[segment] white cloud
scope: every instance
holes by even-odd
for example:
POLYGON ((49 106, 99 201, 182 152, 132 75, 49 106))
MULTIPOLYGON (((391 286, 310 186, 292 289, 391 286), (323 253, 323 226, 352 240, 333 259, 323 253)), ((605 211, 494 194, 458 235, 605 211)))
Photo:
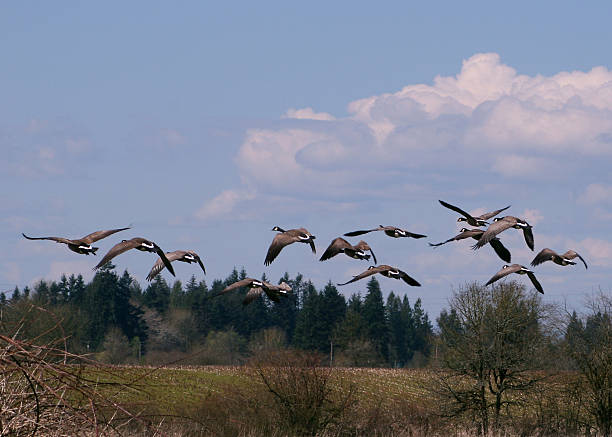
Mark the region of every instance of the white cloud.
POLYGON ((520 217, 521 218, 525 219, 530 225, 534 226, 536 225, 544 219, 544 217, 540 210, 536 209, 525 209, 520 217))
POLYGON ((281 118, 304 119, 327 121, 335 120, 335 117, 328 113, 322 112, 316 112, 310 107, 300 109, 296 109, 290 108, 281 118))
POLYGON ((254 199, 255 193, 238 190, 225 190, 202 206, 195 214, 196 218, 204 220, 220 217, 230 214, 235 209, 236 205, 243 201, 254 199))
POLYGON ((492 169, 504 176, 508 177, 537 176, 544 172, 548 166, 548 161, 542 158, 512 154, 498 156, 493 163, 492 169))
POLYGON ((325 112, 316 112, 311 108, 289 109, 283 118, 293 118, 291 125, 274 128, 248 130, 236 159, 245 185, 262 193, 313 192, 328 195, 339 195, 358 188, 388 186, 394 171, 399 172, 392 185, 409 182, 407 170, 416 170, 433 177, 434 172, 454 172, 464 170, 498 174, 510 179, 561 177, 580 159, 590 160, 612 154, 612 72, 601 66, 586 72, 561 72, 552 76, 521 76, 511 67, 502 63, 496 53, 482 53, 465 60, 457 76, 436 77, 431 85, 423 84, 408 85, 397 92, 363 98, 348 104, 349 117, 337 119, 325 112), (320 124, 299 124, 299 120, 327 120, 320 124))
POLYGON ((589 264, 606 267, 612 267, 612 242, 606 240, 593 238, 587 238, 577 243, 578 248, 577 251, 583 255, 589 264))
POLYGON ((608 203, 612 202, 612 186, 604 184, 595 183, 587 186, 585 192, 580 196, 579 201, 586 204, 595 204, 608 203))
POLYGON ((161 129, 160 134, 161 138, 165 145, 172 146, 172 147, 180 145, 185 142, 185 138, 181 133, 176 130, 172 129, 161 129))

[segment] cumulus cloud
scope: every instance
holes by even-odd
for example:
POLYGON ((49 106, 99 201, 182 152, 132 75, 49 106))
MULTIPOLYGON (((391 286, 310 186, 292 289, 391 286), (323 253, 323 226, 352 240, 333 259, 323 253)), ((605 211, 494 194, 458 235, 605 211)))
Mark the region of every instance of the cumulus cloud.
POLYGON ((587 186, 585 192, 581 195, 579 199, 581 203, 589 204, 593 204, 612 203, 612 186, 598 183, 594 183, 587 186))
POLYGON ((543 214, 537 209, 525 209, 520 217, 520 218, 524 218, 530 225, 534 226, 541 222, 544 218, 543 214))
MULTIPOLYGON (((550 76, 527 76, 504 64, 496 53, 481 53, 465 59, 457 76, 437 76, 431 84, 409 85, 396 92, 367 97, 348 103, 349 117, 340 118, 308 108, 288 110, 282 122, 275 128, 248 130, 236 159, 246 186, 262 191, 345 193, 368 182, 369 188, 388 184, 390 175, 398 171, 394 183, 408 183, 409 171, 416 171, 428 178, 438 172, 462 170, 483 177, 483 172, 500 175, 510 179, 560 177, 571 172, 578 158, 589 160, 610 156, 612 149, 612 72, 601 66, 586 72, 563 72, 550 76), (326 120, 321 124, 306 123, 310 120, 326 120)), ((592 187, 586 198, 597 196, 596 187, 592 187)))
POLYGON ((586 258, 589 263, 597 266, 612 267, 612 242, 606 240, 594 238, 587 238, 577 243, 580 253, 586 258))
POLYGON ((335 117, 328 113, 322 112, 316 112, 310 107, 306 107, 308 108, 296 109, 290 108, 281 118, 302 119, 317 120, 328 121, 335 120, 335 117))
POLYGON ((160 136, 164 144, 171 146, 177 146, 185 143, 185 139, 183 135, 176 130, 172 129, 160 129, 160 136))
POLYGON ((221 217, 230 214, 239 203, 246 200, 250 200, 255 198, 255 193, 238 190, 225 190, 204 204, 200 209, 196 211, 195 215, 197 219, 206 220, 221 217))

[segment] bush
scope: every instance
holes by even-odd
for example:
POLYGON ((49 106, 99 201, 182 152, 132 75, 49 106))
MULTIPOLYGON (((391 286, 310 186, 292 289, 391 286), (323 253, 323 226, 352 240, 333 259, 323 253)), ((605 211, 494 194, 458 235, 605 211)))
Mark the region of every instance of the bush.
POLYGON ((264 353, 255 358, 251 364, 257 377, 264 385, 271 398, 274 410, 278 415, 278 421, 282 429, 298 435, 315 435, 332 426, 342 429, 344 416, 354 404, 354 390, 352 386, 344 387, 332 383, 333 368, 321 366, 321 356, 316 353, 292 350, 264 353))

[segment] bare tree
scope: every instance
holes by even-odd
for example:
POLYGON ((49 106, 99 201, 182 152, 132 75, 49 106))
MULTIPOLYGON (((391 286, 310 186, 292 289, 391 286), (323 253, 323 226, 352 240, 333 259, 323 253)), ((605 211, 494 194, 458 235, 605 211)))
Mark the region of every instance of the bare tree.
POLYGON ((332 425, 341 426, 342 418, 355 403, 353 386, 343 387, 333 380, 333 368, 321 365, 322 356, 315 353, 302 351, 283 350, 281 351, 269 351, 257 357, 253 362, 255 373, 271 396, 280 420, 286 430, 290 430, 297 435, 315 435, 332 425))
POLYGON ((452 318, 439 319, 443 353, 442 365, 446 371, 442 374, 438 391, 446 400, 446 414, 450 416, 469 414, 478 425, 479 432, 485 435, 491 430, 499 430, 502 415, 508 406, 521 403, 521 397, 511 394, 530 390, 541 378, 533 370, 538 368, 537 360, 546 341, 542 331, 542 326, 547 310, 536 293, 526 293, 524 285, 508 280, 493 287, 484 287, 476 283, 469 284, 456 291, 450 301, 452 318))
MULTIPOLYGON (((37 435, 54 436, 77 435, 127 435, 135 429, 151 430, 149 424, 115 399, 116 394, 135 387, 117 383, 106 383, 107 392, 100 390, 99 380, 87 378, 84 363, 92 366, 97 364, 86 357, 68 352, 66 348, 66 337, 61 335, 50 341, 52 332, 63 332, 60 319, 49 325, 47 330, 32 338, 24 338, 25 324, 31 315, 54 315, 45 309, 29 304, 26 313, 19 318, 6 317, 11 323, 5 323, 5 319, 0 317, 0 435, 37 435)), ((97 376, 114 380, 121 379, 120 370, 116 372, 111 368, 96 368, 97 376)), ((6 305, 2 310, 10 313, 12 308, 6 305)))
POLYGON ((590 301, 588 307, 590 312, 582 319, 574 313, 570 316, 567 328, 566 340, 568 354, 572 359, 576 368, 582 376, 583 380, 582 385, 588 392, 586 408, 595 420, 600 433, 604 436, 609 437, 612 432, 612 296, 601 293, 590 301))

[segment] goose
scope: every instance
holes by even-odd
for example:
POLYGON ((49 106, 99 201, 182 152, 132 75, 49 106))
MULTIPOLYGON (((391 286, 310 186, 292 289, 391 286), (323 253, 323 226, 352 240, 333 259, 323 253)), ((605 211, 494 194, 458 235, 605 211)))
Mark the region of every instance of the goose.
POLYGON ((471 247, 475 250, 482 247, 488 243, 500 233, 510 228, 522 229, 527 246, 533 251, 534 249, 534 239, 532 231, 532 226, 524 220, 511 216, 506 216, 502 218, 495 218, 493 222, 482 235, 476 244, 471 247))
MULTIPOLYGON (((196 252, 192 251, 177 250, 172 252, 166 252, 166 257, 169 262, 178 261, 189 263, 193 263, 197 262, 200 266, 205 275, 206 273, 205 268, 200 258, 196 252)), ((163 270, 165 266, 163 261, 160 256, 157 260, 146 278, 149 282, 159 273, 163 270)))
POLYGON ((570 250, 561 255, 548 248, 544 248, 538 253, 531 263, 534 267, 547 261, 552 261, 557 264, 562 266, 573 265, 577 264, 571 260, 578 258, 582 261, 586 269, 589 269, 585 261, 576 251, 570 250))
POLYGON ((439 200, 440 204, 445 207, 450 209, 464 216, 457 219, 458 222, 466 222, 472 226, 485 226, 489 224, 489 223, 485 221, 497 215, 510 207, 510 205, 504 208, 491 212, 483 214, 479 216, 474 217, 468 213, 461 209, 455 206, 441 200, 439 200))
POLYGON ((316 250, 313 239, 317 238, 304 228, 285 230, 277 226, 276 226, 271 230, 279 232, 274 238, 268 250, 264 263, 266 265, 270 265, 278 255, 283 248, 288 245, 297 242, 306 243, 310 245, 312 252, 316 254, 316 250))
POLYGON ((161 248, 156 243, 141 237, 137 237, 129 240, 123 240, 119 243, 118 243, 109 250, 102 259, 93 269, 94 270, 98 269, 115 257, 131 249, 136 249, 141 251, 154 252, 158 254, 165 266, 172 275, 175 276, 174 270, 170 262, 161 248))
MULTIPOLYGON (((463 239, 472 238, 476 240, 479 240, 485 231, 480 229, 472 229, 462 228, 459 234, 443 242, 435 244, 429 243, 430 247, 438 247, 452 241, 458 241, 463 239)), ((497 237, 493 237, 489 242, 498 256, 505 262, 511 262, 511 255, 509 251, 501 242, 497 237)))
POLYGON ((510 274, 515 273, 523 275, 527 274, 537 291, 544 294, 543 288, 536 278, 533 272, 525 267, 516 263, 511 265, 504 265, 501 270, 496 273, 485 285, 485 287, 504 277, 510 274))
POLYGON ((274 285, 262 280, 258 280, 251 278, 245 278, 245 279, 235 282, 212 296, 213 297, 221 295, 238 288, 245 287, 250 288, 243 302, 243 305, 247 305, 264 293, 274 302, 279 303, 280 301, 280 296, 285 296, 292 291, 291 287, 285 282, 283 282, 279 285, 274 285))
POLYGON ((340 253, 343 253, 352 258, 363 260, 370 260, 370 255, 365 253, 365 251, 370 251, 372 257, 375 263, 377 263, 376 257, 368 244, 363 240, 354 246, 344 239, 340 237, 333 239, 332 241, 322 256, 319 261, 325 261, 335 256, 340 253))
POLYGON ((358 236, 367 233, 377 231, 383 231, 387 235, 394 238, 409 237, 417 239, 426 237, 426 235, 412 233, 406 230, 397 227, 391 226, 387 226, 379 225, 379 227, 374 229, 353 231, 344 234, 344 236, 350 236, 348 237, 358 236))
POLYGON ((30 237, 23 233, 22 234, 26 239, 33 240, 51 240, 60 243, 66 244, 71 251, 81 254, 89 255, 90 254, 96 255, 96 251, 100 248, 91 246, 91 244, 117 232, 129 229, 131 227, 125 227, 111 230, 102 230, 91 233, 82 238, 73 240, 60 237, 30 237))
POLYGON ((421 286, 421 284, 404 272, 397 268, 386 265, 381 265, 377 266, 371 266, 365 271, 360 274, 355 276, 350 281, 343 283, 336 284, 340 286, 348 284, 378 273, 388 278, 401 279, 408 284, 412 286, 421 286))

